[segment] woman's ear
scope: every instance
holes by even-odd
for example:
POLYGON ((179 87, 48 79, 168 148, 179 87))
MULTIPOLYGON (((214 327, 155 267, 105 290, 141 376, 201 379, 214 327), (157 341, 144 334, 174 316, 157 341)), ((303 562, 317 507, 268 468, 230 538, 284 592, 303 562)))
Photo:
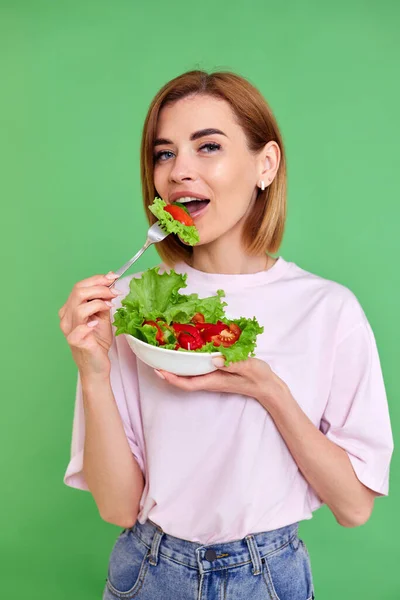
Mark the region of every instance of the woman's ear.
POLYGON ((260 152, 260 180, 264 181, 266 187, 271 184, 276 175, 277 171, 279 167, 281 154, 279 146, 275 141, 271 141, 265 145, 264 149, 260 152))

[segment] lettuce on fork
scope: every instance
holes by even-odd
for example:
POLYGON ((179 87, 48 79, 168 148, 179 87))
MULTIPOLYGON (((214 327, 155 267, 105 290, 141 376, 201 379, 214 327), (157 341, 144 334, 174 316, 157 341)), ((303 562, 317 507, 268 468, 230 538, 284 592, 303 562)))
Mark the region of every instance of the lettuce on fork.
POLYGON ((172 215, 165 211, 164 208, 168 204, 160 198, 156 197, 153 202, 148 208, 156 217, 167 233, 173 233, 179 236, 183 241, 192 246, 200 241, 199 234, 197 229, 195 226, 185 225, 174 219, 172 215))
MULTIPOLYGON (((213 323, 220 321, 227 324, 235 323, 241 328, 241 334, 238 340, 229 347, 216 346, 211 342, 196 350, 189 352, 220 352, 224 355, 226 367, 232 362, 244 360, 249 356, 254 356, 257 335, 263 332, 264 328, 260 326, 256 319, 241 318, 228 320, 224 313, 224 308, 228 304, 221 299, 226 295, 222 290, 217 290, 217 295, 199 299, 198 294, 194 293, 187 295, 179 293, 179 289, 187 287, 187 275, 177 273, 172 269, 159 275, 159 267, 154 267, 143 272, 140 278, 132 278, 130 282, 130 292, 122 301, 122 307, 115 312, 113 325, 117 328, 116 335, 129 334, 152 345, 159 346, 156 337, 156 328, 143 322, 154 321, 159 318, 170 326, 171 322, 188 324, 196 313, 203 313, 206 322, 213 323)), ((165 349, 175 349, 175 342, 161 346, 165 349)), ((184 352, 190 351, 179 348, 178 352, 184 352)))

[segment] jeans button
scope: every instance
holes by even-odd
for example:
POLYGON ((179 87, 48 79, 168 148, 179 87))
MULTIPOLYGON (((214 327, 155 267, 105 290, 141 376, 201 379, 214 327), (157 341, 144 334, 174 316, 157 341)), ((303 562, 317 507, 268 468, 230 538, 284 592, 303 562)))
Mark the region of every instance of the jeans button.
POLYGON ((214 549, 208 549, 205 554, 205 559, 210 562, 214 561, 217 557, 217 555, 214 549))

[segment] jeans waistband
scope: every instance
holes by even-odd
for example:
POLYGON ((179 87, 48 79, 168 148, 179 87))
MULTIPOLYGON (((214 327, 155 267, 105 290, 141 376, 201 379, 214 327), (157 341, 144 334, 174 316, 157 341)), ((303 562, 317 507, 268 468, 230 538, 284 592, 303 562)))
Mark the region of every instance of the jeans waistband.
POLYGON ((161 527, 147 519, 146 524, 141 524, 137 521, 131 530, 150 550, 149 563, 156 566, 160 554, 176 562, 198 570, 202 573, 221 570, 249 563, 253 563, 253 575, 259 575, 262 570, 261 559, 286 545, 293 539, 298 536, 298 522, 272 531, 250 534, 240 540, 204 545, 175 537, 164 532, 161 527))

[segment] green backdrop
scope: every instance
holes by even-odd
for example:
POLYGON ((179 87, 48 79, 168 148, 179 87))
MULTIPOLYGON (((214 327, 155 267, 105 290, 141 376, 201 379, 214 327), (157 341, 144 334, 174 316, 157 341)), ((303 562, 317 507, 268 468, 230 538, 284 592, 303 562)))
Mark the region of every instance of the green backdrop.
MULTIPOLYGON (((399 206, 398 197, 399 77, 399 3, 388 0, 372 1, 338 0, 334 3, 259 0, 253 1, 151 2, 91 0, 47 1, 0 0, 0 136, 3 280, 1 466, 1 598, 24 597, 34 600, 93 600, 101 598, 109 554, 119 529, 101 520, 91 495, 65 487, 62 480, 69 456, 76 374, 70 351, 59 329, 57 312, 77 280, 121 266, 143 244, 147 228, 140 201, 139 148, 142 123, 153 95, 169 79, 191 68, 230 69, 249 78, 262 91, 275 112, 285 140, 289 167, 289 215, 281 255, 306 269, 349 286, 361 302, 375 332, 387 388, 395 436, 399 426, 398 383, 399 206)), ((372 519, 357 530, 341 528, 325 507, 300 527, 312 558, 318 600, 394 600, 400 598, 398 574, 398 544, 399 460, 394 454, 390 497, 377 500, 372 519)), ((136 266, 137 271, 157 264, 157 254, 150 248, 136 266)))

